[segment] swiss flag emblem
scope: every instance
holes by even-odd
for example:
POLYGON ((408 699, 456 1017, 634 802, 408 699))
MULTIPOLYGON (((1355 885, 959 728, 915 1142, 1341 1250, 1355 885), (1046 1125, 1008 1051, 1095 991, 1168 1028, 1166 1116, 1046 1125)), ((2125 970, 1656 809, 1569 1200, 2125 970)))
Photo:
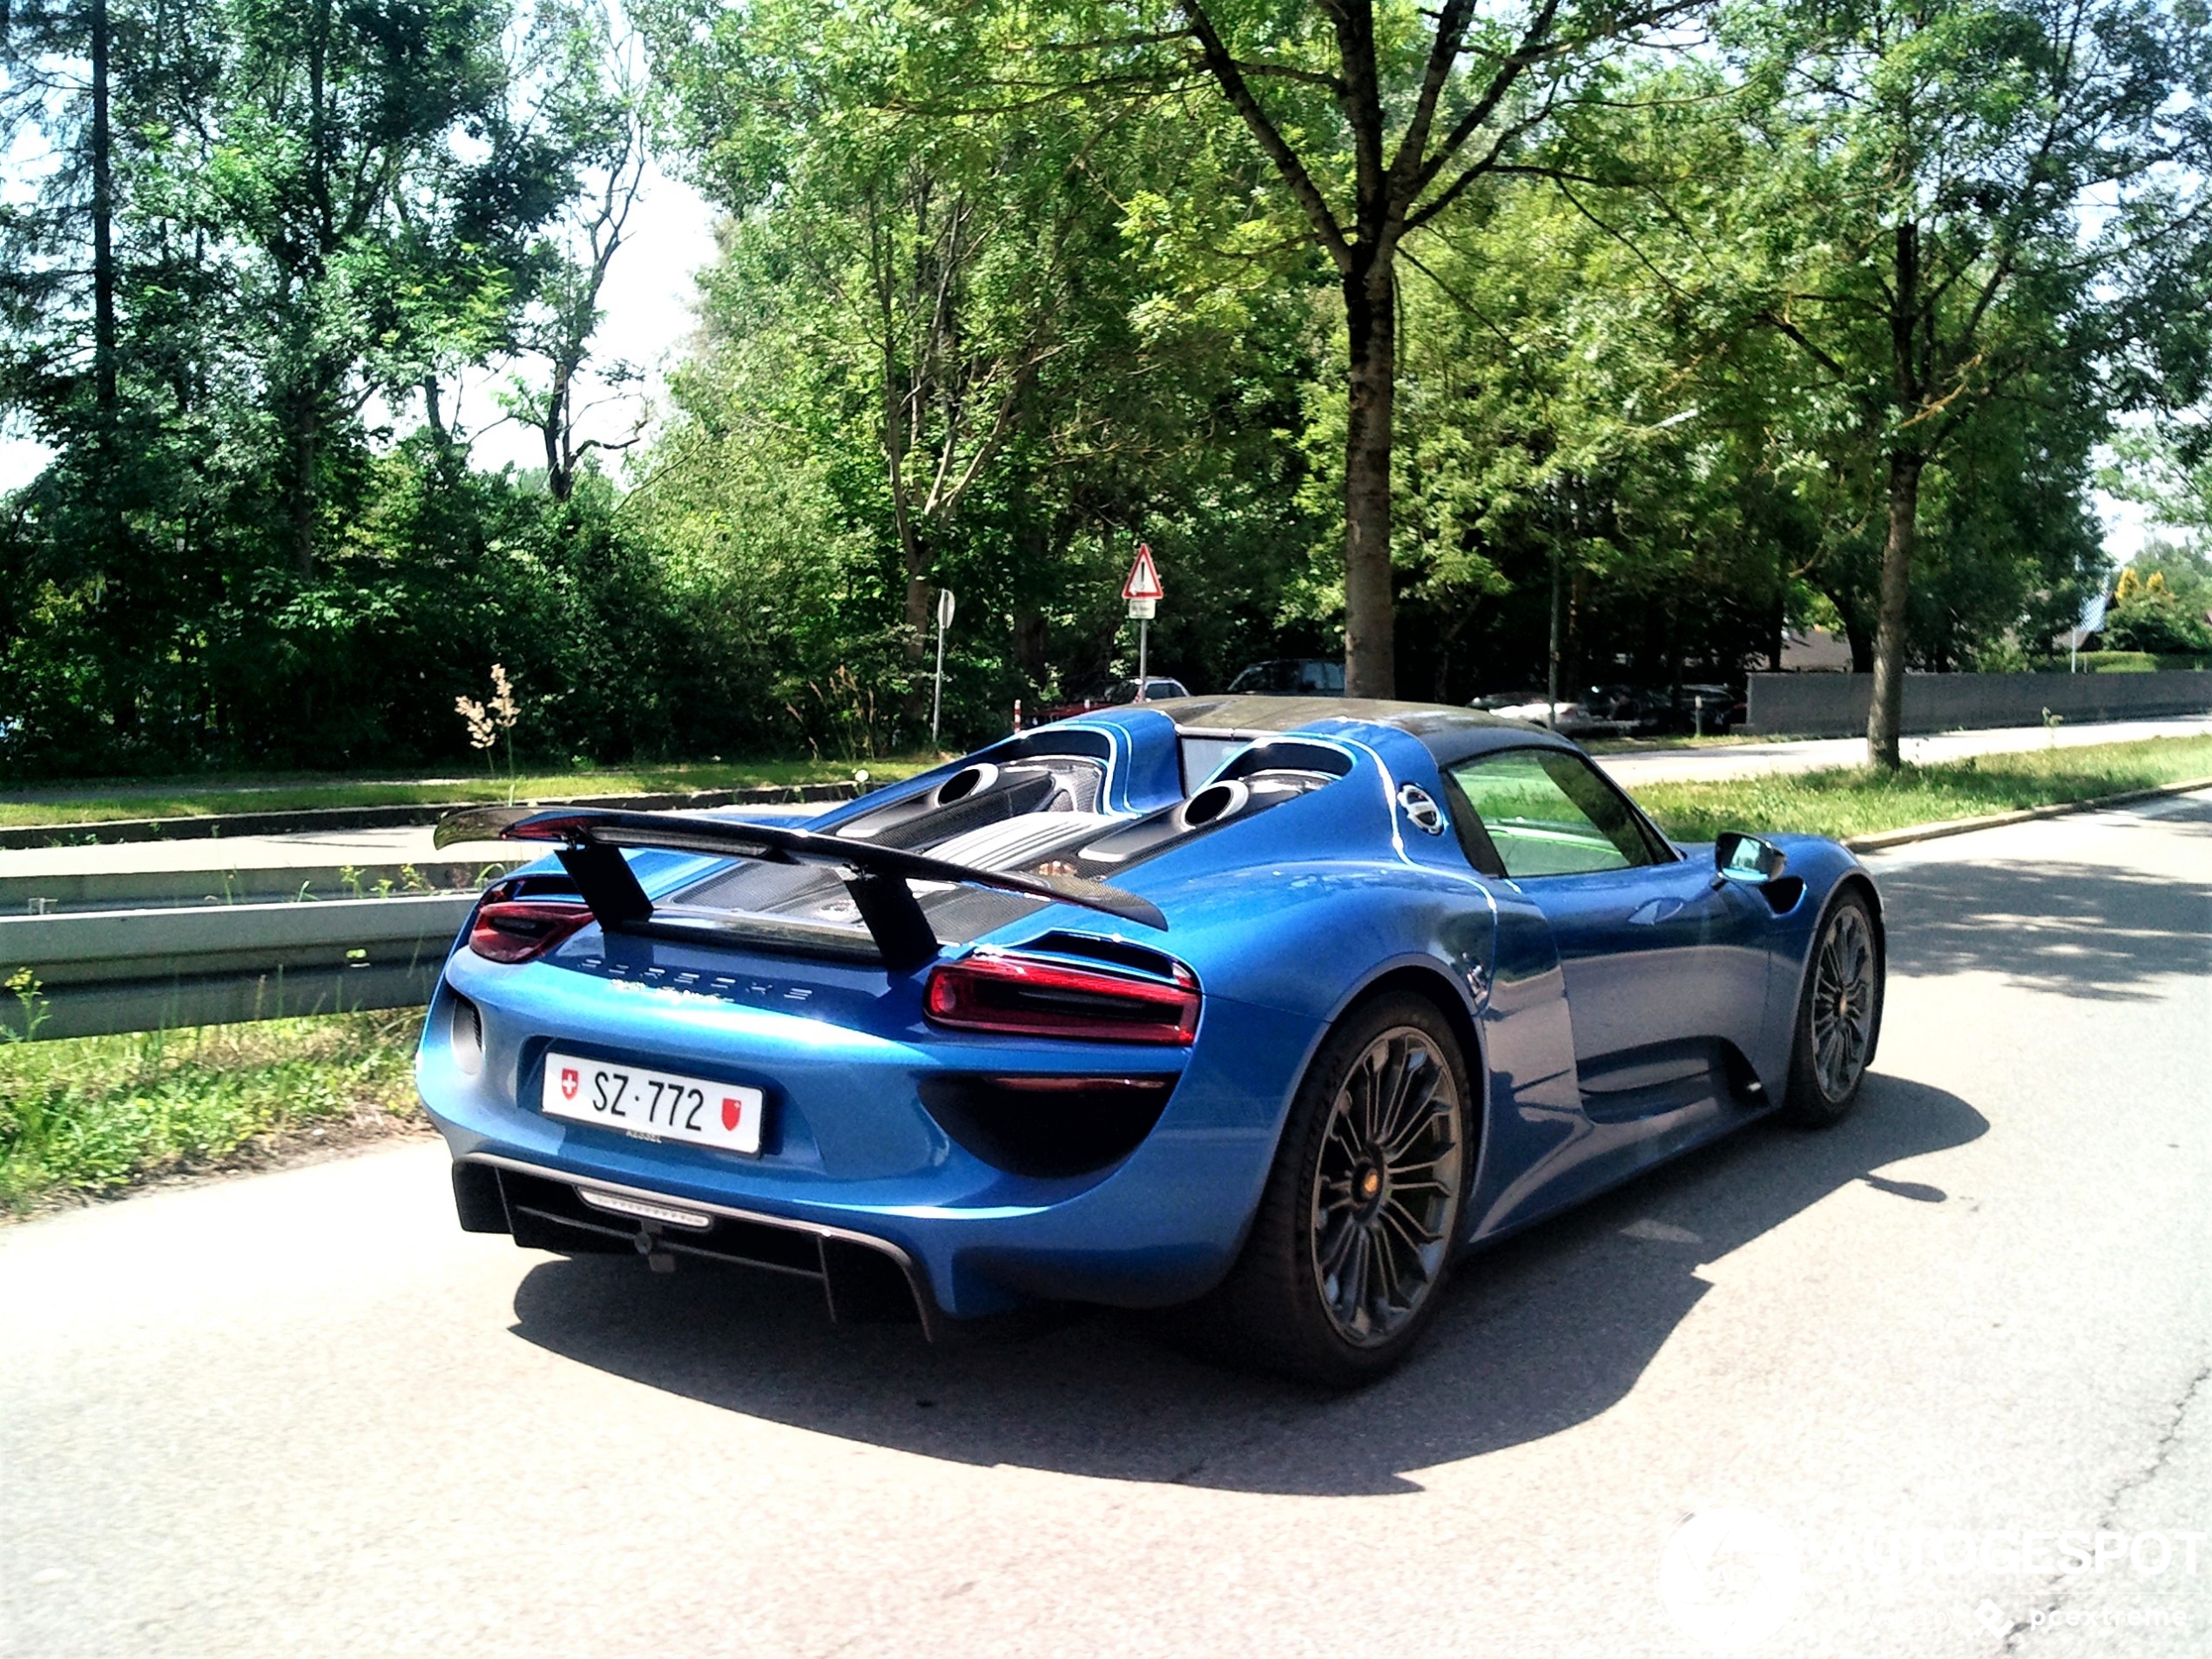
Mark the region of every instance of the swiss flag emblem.
POLYGON ((579 1074, 576 1069, 563 1067, 561 1075, 561 1089, 564 1099, 574 1100, 578 1091, 580 1082, 579 1074))
POLYGON ((725 1096, 723 1100, 721 1109, 722 1122, 726 1131, 736 1131, 742 1116, 742 1103, 735 1097, 725 1096))

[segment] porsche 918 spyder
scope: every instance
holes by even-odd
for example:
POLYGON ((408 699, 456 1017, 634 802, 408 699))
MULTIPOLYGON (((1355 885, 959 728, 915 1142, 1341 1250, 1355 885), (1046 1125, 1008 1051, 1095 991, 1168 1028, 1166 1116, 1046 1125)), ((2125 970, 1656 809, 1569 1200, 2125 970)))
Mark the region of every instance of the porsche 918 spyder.
POLYGON ((417 1062, 420 1092, 449 1145, 461 1224, 551 1251, 634 1251, 658 1270, 701 1256, 818 1279, 836 1319, 918 1318, 931 1334, 1040 1302, 1187 1308, 1182 1322, 1252 1363, 1338 1385, 1379 1374, 1416 1342, 1454 1264, 1469 1252, 1766 1113, 1824 1125, 1852 1107, 1879 1033, 1884 982, 1882 905, 1868 872, 1841 846, 1816 837, 1726 835, 1714 846, 1676 845, 1574 744, 1541 728, 1469 710, 1356 699, 1226 697, 1118 707, 1026 732, 802 822, 569 808, 470 810, 441 826, 444 843, 501 836, 550 853, 488 888, 443 968, 417 1062))

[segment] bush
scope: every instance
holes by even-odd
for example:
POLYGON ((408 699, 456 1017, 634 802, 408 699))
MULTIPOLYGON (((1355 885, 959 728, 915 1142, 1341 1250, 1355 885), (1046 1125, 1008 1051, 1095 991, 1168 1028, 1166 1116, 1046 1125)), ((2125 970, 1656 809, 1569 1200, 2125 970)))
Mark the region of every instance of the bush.
POLYGON ((2039 660, 2035 666, 2046 671, 2065 671, 2076 667, 2079 671, 2101 673, 2144 673, 2161 671, 2181 671, 2212 668, 2212 655, 2188 654, 2156 654, 2143 651, 2104 650, 2080 652, 2073 659, 2064 657, 2039 660))
POLYGON ((2114 605, 2106 618, 2102 632, 2107 649, 2163 656, 2212 651, 2212 630, 2162 585, 2141 589, 2114 605))
POLYGON ((363 462, 346 529, 311 573, 302 574, 239 532, 176 529, 136 538, 129 553, 141 563, 172 543, 179 574, 161 589, 138 566, 127 631, 91 582, 53 578, 75 518, 25 512, 0 525, 0 777, 142 774, 225 767, 323 769, 477 764, 454 707, 456 696, 482 697, 492 663, 503 663, 523 701, 516 742, 523 755, 616 760, 665 754, 695 739, 689 702, 711 666, 684 660, 677 599, 646 548, 617 521, 613 487, 594 471, 579 476, 572 499, 558 502, 529 478, 471 472, 419 439, 363 462))

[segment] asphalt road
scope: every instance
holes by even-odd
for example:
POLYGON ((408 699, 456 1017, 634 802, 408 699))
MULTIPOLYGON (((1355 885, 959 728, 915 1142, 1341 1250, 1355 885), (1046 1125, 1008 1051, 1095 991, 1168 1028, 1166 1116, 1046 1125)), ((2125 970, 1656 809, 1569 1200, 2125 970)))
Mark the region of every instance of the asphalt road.
POLYGON ((1792 1655, 2202 1655, 2212 1639, 2212 795, 1934 841, 1878 860, 1895 928, 1888 1030, 1862 1110, 1829 1135, 1760 1127, 1470 1263, 1426 1348, 1394 1379, 1338 1399, 1206 1368, 1116 1317, 939 1351, 901 1330, 832 1328, 804 1287, 689 1267, 663 1280, 628 1259, 565 1262, 455 1231, 435 1144, 147 1197, 0 1231, 0 1652, 381 1654, 1698 1655, 1780 1620, 1756 1652, 1792 1655))

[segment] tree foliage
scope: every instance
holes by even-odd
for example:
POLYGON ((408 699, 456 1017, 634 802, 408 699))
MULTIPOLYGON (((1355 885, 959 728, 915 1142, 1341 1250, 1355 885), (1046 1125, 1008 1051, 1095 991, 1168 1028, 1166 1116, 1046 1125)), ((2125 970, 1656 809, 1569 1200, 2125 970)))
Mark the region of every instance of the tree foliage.
MULTIPOLYGON (((2107 577, 2089 489, 2102 476, 2184 541, 2206 536, 2212 38, 2200 0, 1749 0, 1711 7, 965 0, 641 0, 622 39, 593 0, 421 0, 415 3, 15 0, 0 30, 0 138, 19 165, 0 198, 0 416, 53 457, 0 504, 0 765, 17 773, 221 765, 403 765, 467 753, 453 706, 503 663, 521 696, 517 743, 542 756, 806 747, 861 758, 921 734, 934 590, 956 592, 948 724, 963 739, 1135 665, 1117 580, 1142 539, 1169 581, 1152 664, 1206 688, 1264 656, 1350 652, 1356 687, 1459 701, 1480 691, 1730 678, 1778 655, 1785 625, 1827 623, 1879 677, 2019 660, 2067 631, 2107 577), (590 426, 580 385, 632 382, 593 345, 651 157, 697 183, 720 216, 720 248, 658 424, 617 435, 590 426), (491 374, 544 448, 542 473, 477 466, 457 388, 491 374)), ((2206 604, 2185 545, 2111 627, 2182 648, 2206 604)))

